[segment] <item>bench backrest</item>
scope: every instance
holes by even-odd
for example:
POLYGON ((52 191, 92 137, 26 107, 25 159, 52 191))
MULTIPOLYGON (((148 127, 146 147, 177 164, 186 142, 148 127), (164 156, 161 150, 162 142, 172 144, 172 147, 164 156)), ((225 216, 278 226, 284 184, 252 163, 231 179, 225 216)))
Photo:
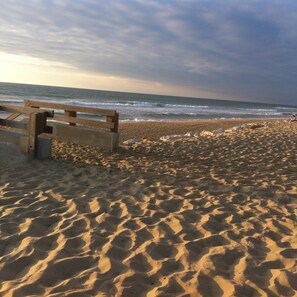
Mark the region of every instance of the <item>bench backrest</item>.
POLYGON ((24 100, 24 106, 34 108, 48 108, 56 110, 60 110, 64 111, 64 115, 58 114, 55 113, 53 119, 57 121, 69 123, 71 126, 79 125, 87 127, 107 129, 112 132, 118 132, 119 114, 114 110, 96 108, 92 107, 88 107, 72 105, 63 104, 47 102, 40 101, 24 100), (78 117, 79 113, 83 113, 100 116, 105 116, 106 120, 104 121, 95 119, 91 119, 78 117))

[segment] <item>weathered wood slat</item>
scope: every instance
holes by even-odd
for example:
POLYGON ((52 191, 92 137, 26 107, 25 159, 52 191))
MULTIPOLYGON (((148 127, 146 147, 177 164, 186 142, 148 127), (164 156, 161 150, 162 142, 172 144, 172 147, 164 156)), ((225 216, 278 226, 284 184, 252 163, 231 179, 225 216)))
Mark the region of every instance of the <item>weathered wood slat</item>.
POLYGON ((0 125, 4 126, 9 127, 20 129, 26 130, 27 128, 28 130, 28 124, 23 122, 16 121, 5 119, 0 119, 0 125))
POLYGON ((36 112, 36 109, 35 111, 31 108, 19 106, 13 105, 3 104, 1 105, 0 106, 0 110, 7 112, 16 113, 16 112, 20 112, 20 113, 28 115, 32 113, 32 112, 36 112))
POLYGON ((9 127, 9 131, 7 128, 7 126, 5 127, 6 126, 1 126, 0 124, 0 130, 8 131, 7 130, 10 132, 13 132, 21 134, 28 135, 28 131, 26 128, 26 130, 18 128, 9 127))
POLYGON ((20 113, 13 113, 6 118, 8 120, 13 120, 20 116, 22 114, 20 113))
POLYGON ((109 129, 113 132, 118 132, 118 125, 119 117, 118 113, 114 110, 102 109, 90 107, 77 106, 64 104, 46 102, 40 101, 28 100, 24 100, 24 105, 28 107, 35 108, 47 108, 64 110, 64 118, 57 114, 54 119, 58 120, 69 123, 69 125, 74 126, 77 124, 85 125, 90 127, 94 127, 105 128, 109 129), (102 121, 91 120, 77 117, 78 112, 86 113, 103 116, 107 116, 106 122, 102 121), (67 121, 65 117, 69 117, 67 121))
POLYGON ((91 107, 78 106, 63 104, 46 102, 29 100, 24 100, 24 105, 30 107, 36 107, 41 108, 39 107, 46 108, 55 109, 59 109, 76 112, 90 113, 98 115, 107 116, 115 116, 116 112, 115 110, 103 109, 102 109, 91 107))
POLYGON ((25 106, 21 106, 6 104, 1 104, 0 106, 0 110, 8 112, 17 113, 21 113, 27 115, 38 112, 45 112, 48 117, 53 117, 54 112, 51 110, 43 110, 45 109, 36 110, 36 108, 29 107, 25 106))
POLYGON ((74 124, 80 124, 86 126, 100 128, 114 129, 115 124, 112 122, 105 122, 96 120, 92 120, 83 118, 78 118, 65 116, 59 115, 55 115, 53 119, 59 121, 66 122, 74 124))

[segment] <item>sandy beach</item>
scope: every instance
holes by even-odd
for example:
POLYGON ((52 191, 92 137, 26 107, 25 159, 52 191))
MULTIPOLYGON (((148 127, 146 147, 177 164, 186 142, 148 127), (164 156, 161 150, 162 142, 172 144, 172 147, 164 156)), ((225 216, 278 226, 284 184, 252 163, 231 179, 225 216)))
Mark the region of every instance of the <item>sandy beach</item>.
POLYGON ((27 162, 17 150, 7 145, 0 145, 0 296, 149 296, 240 296, 297 296, 297 124, 286 120, 254 120, 205 121, 173 123, 126 123, 119 125, 122 141, 121 147, 112 153, 89 147, 85 147, 54 141, 52 160, 27 162), (165 138, 162 142, 161 136, 179 134, 183 136, 165 138), (133 138, 138 139, 129 143, 124 142, 133 138), (258 124, 241 126, 249 122, 258 124))

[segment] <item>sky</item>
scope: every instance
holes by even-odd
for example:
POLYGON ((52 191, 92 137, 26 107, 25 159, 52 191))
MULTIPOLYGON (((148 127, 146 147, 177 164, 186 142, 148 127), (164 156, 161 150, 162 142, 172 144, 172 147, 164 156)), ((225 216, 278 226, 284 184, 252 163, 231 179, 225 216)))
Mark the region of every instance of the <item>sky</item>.
POLYGON ((297 0, 158 0, 25 0, 0 0, 0 81, 120 91, 182 96, 289 104, 297 105, 297 0))

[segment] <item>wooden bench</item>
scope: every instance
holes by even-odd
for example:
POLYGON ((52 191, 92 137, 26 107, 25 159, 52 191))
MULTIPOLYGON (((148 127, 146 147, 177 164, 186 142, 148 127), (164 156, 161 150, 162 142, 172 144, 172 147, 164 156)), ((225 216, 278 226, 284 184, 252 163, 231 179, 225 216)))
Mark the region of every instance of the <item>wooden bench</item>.
POLYGON ((71 105, 47 102, 40 101, 24 100, 24 108, 28 107, 37 109, 39 108, 54 109, 55 111, 54 116, 48 120, 48 125, 52 125, 53 129, 52 136, 57 139, 84 145, 98 146, 106 148, 111 151, 118 146, 119 142, 118 126, 119 122, 119 115, 115 110, 103 109, 91 107, 71 105), (92 116, 92 118, 82 118, 81 113, 92 116), (105 120, 101 120, 102 117, 105 117, 105 120))
POLYGON ((48 108, 56 110, 63 110, 65 115, 60 115, 55 113, 53 119, 57 121, 69 123, 71 125, 75 125, 79 124, 79 125, 87 127, 108 129, 112 132, 118 132, 119 114, 115 110, 103 109, 96 108, 63 104, 55 103, 44 102, 40 101, 24 100, 24 107, 41 108, 48 108), (106 121, 97 120, 93 119, 82 118, 78 117, 78 112, 100 116, 106 116, 106 121))

